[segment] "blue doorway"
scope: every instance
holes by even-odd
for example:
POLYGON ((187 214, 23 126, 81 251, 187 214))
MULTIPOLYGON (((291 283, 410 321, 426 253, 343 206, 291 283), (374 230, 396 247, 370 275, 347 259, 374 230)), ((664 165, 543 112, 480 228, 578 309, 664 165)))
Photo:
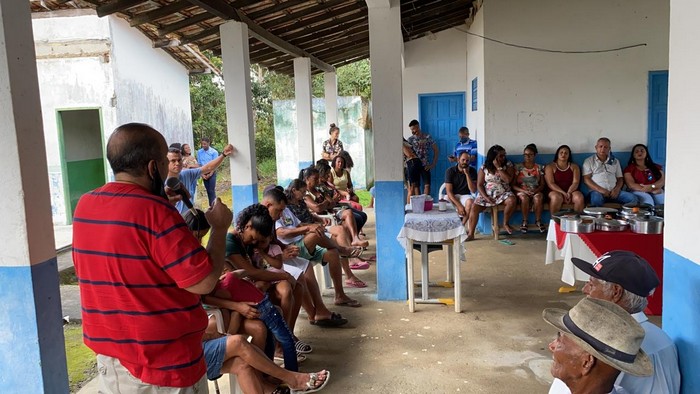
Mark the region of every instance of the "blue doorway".
POLYGON ((422 131, 430 134, 437 144, 439 151, 439 156, 435 167, 432 171, 431 186, 431 194, 435 200, 440 187, 444 181, 445 170, 451 165, 447 158, 453 151, 455 145, 458 141, 458 132, 459 128, 466 125, 465 108, 465 92, 456 92, 452 93, 419 94, 419 120, 422 131))
POLYGON ((668 75, 668 71, 651 71, 649 74, 649 103, 648 140, 647 144, 651 158, 660 165, 665 166, 667 133, 668 75))

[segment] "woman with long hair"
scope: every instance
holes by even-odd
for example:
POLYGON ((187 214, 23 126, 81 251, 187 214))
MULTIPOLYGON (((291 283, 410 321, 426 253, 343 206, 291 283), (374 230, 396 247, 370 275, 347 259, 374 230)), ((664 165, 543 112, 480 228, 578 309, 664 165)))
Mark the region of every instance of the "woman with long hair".
POLYGON ((499 145, 494 145, 489 149, 484 163, 478 171, 477 185, 478 195, 473 203, 469 218, 469 230, 467 236, 467 240, 474 240, 474 234, 478 219, 479 214, 488 207, 495 207, 499 205, 505 205, 503 223, 503 228, 508 234, 512 234, 513 230, 509 223, 509 221, 516 207, 516 196, 512 193, 510 185, 514 176, 514 170, 513 163, 506 159, 506 150, 499 145))
POLYGON ((561 145, 556 150, 553 161, 545 167, 545 180, 550 191, 548 195, 549 201, 550 212, 554 214, 560 211, 562 204, 573 204, 575 212, 583 212, 585 201, 583 194, 579 191, 580 177, 580 167, 571 160, 571 151, 568 145, 561 145))
POLYGON ((662 167, 654 162, 648 152, 648 147, 642 144, 638 144, 633 147, 628 165, 624 170, 624 176, 625 182, 628 188, 638 199, 640 203, 648 204, 652 206, 664 204, 665 196, 664 192, 665 178, 662 167))

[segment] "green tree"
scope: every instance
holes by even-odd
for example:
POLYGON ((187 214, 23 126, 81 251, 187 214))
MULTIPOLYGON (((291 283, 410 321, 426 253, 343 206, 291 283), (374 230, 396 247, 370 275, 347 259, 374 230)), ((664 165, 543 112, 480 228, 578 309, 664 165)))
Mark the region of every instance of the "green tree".
MULTIPOLYGON (((198 141, 203 137, 209 137, 212 141, 213 145, 218 149, 222 149, 228 139, 226 129, 226 112, 223 81, 213 74, 199 74, 191 76, 190 81, 190 93, 193 127, 194 141, 198 141)), ((210 60, 219 68, 223 65, 220 57, 210 56, 210 60)))

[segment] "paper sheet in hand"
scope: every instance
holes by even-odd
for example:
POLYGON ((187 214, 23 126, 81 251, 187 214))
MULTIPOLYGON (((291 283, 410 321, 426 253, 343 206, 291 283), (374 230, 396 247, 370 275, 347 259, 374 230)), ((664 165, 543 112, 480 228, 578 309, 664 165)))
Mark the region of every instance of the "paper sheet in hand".
POLYGON ((309 262, 308 260, 302 258, 296 257, 296 258, 284 261, 283 266, 284 270, 291 275, 297 280, 301 274, 305 271, 308 266, 309 262))

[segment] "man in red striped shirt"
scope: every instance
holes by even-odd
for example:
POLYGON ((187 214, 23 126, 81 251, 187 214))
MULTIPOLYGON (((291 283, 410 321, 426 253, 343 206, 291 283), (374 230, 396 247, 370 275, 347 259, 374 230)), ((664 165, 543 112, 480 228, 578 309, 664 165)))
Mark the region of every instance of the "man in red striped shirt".
POLYGON ((208 321, 198 296, 212 292, 224 265, 225 236, 232 219, 232 212, 218 199, 205 215, 213 230, 206 251, 189 231, 181 216, 168 199, 163 188, 163 178, 168 174, 167 145, 162 135, 147 125, 131 123, 118 127, 110 137, 107 146, 107 157, 115 175, 115 181, 84 195, 80 200, 75 211, 73 230, 73 257, 81 292, 84 341, 97 355, 101 392, 151 392, 186 393, 207 392, 203 352, 201 342, 208 321))

